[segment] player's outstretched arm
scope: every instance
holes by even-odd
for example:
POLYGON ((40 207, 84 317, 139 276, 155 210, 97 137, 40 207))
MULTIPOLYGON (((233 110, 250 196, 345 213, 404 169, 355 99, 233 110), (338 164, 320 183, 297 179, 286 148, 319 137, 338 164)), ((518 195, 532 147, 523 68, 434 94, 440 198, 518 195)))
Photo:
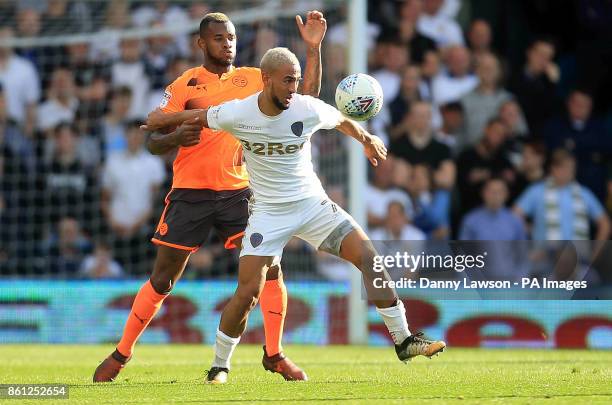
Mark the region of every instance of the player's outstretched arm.
POLYGON ((296 22, 302 38, 306 44, 307 48, 307 57, 303 81, 301 90, 301 94, 309 95, 314 97, 318 97, 320 92, 322 76, 321 49, 321 44, 327 29, 326 20, 321 12, 316 10, 308 12, 305 24, 299 15, 296 16, 296 22))
POLYGON ((200 109, 188 110, 178 112, 168 113, 163 111, 159 108, 157 108, 149 113, 145 124, 141 128, 146 131, 159 131, 168 128, 172 129, 175 128, 184 122, 199 116, 201 116, 203 110, 200 109))
POLYGON ((387 154, 387 150, 384 144, 380 138, 371 134, 354 121, 344 117, 336 127, 337 130, 357 140, 364 145, 364 151, 370 162, 374 166, 378 166, 378 160, 386 160, 387 154))
POLYGON ((203 114, 204 118, 197 116, 181 123, 173 132, 166 134, 154 131, 152 132, 147 141, 147 147, 150 152, 155 155, 160 155, 168 152, 179 146, 188 147, 197 145, 200 141, 200 134, 203 127, 207 126, 206 114, 203 114))

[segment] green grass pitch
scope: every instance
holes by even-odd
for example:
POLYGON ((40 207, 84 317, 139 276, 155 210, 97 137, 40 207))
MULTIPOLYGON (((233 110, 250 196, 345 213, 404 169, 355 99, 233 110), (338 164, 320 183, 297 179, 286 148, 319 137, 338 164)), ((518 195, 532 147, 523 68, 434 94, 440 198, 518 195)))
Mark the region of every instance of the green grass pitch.
POLYGON ((186 345, 140 345, 134 358, 114 383, 91 384, 92 373, 97 365, 111 350, 112 346, 62 345, 0 345, 0 383, 67 383, 70 387, 70 398, 66 400, 33 400, 27 401, 0 399, 1 404, 31 403, 36 404, 190 404, 219 403, 350 404, 512 404, 612 404, 612 351, 450 349, 432 360, 420 357, 405 366, 397 360, 392 349, 354 346, 317 347, 311 346, 287 346, 286 353, 308 372, 310 379, 307 383, 285 382, 279 375, 265 372, 261 365, 261 346, 240 345, 235 352, 229 385, 212 386, 203 384, 203 375, 213 355, 210 346, 186 345))

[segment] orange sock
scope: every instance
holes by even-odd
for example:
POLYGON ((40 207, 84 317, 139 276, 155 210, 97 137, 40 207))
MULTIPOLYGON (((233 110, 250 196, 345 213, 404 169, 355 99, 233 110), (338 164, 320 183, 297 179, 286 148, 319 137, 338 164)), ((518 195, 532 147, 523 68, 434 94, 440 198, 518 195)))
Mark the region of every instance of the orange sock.
POLYGON ((143 332, 160 308, 167 295, 160 294, 155 291, 149 279, 141 288, 135 298, 120 341, 117 346, 117 350, 124 356, 129 357, 132 355, 135 344, 143 332))
POLYGON ((282 276, 275 280, 269 280, 265 282, 265 285, 259 300, 260 307, 262 312, 264 323, 266 347, 266 352, 269 357, 279 353, 282 349, 281 341, 282 339, 284 322, 287 308, 287 291, 282 276))

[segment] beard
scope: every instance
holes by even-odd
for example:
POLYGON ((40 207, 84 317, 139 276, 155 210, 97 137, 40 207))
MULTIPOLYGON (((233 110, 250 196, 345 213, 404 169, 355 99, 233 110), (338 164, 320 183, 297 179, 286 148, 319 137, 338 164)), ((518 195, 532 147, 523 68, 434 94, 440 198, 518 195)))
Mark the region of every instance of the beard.
POLYGON ((290 107, 288 105, 286 106, 282 103, 281 102, 276 96, 272 96, 272 100, 274 104, 278 109, 282 110, 286 110, 290 107))
POLYGON ((206 59, 213 63, 212 64, 220 66, 227 67, 233 65, 233 64, 235 60, 235 56, 228 60, 229 59, 223 59, 215 57, 207 53, 206 58, 206 59))

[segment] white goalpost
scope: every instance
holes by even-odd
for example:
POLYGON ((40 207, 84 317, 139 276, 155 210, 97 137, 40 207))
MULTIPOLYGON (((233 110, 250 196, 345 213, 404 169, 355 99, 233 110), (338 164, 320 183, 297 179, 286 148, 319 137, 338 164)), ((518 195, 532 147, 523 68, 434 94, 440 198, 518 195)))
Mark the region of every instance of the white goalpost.
MULTIPOLYGON (((349 36, 350 40, 348 47, 348 73, 367 73, 367 48, 363 45, 366 43, 367 11, 367 0, 353 0, 348 3, 349 36)), ((367 217, 364 199, 367 181, 367 171, 366 160, 363 154, 363 148, 358 142, 352 141, 349 147, 349 205, 350 213, 358 223, 367 229, 367 217)), ((362 296, 362 280, 359 272, 355 271, 351 273, 349 300, 349 343, 354 344, 368 344, 367 302, 362 296)))

